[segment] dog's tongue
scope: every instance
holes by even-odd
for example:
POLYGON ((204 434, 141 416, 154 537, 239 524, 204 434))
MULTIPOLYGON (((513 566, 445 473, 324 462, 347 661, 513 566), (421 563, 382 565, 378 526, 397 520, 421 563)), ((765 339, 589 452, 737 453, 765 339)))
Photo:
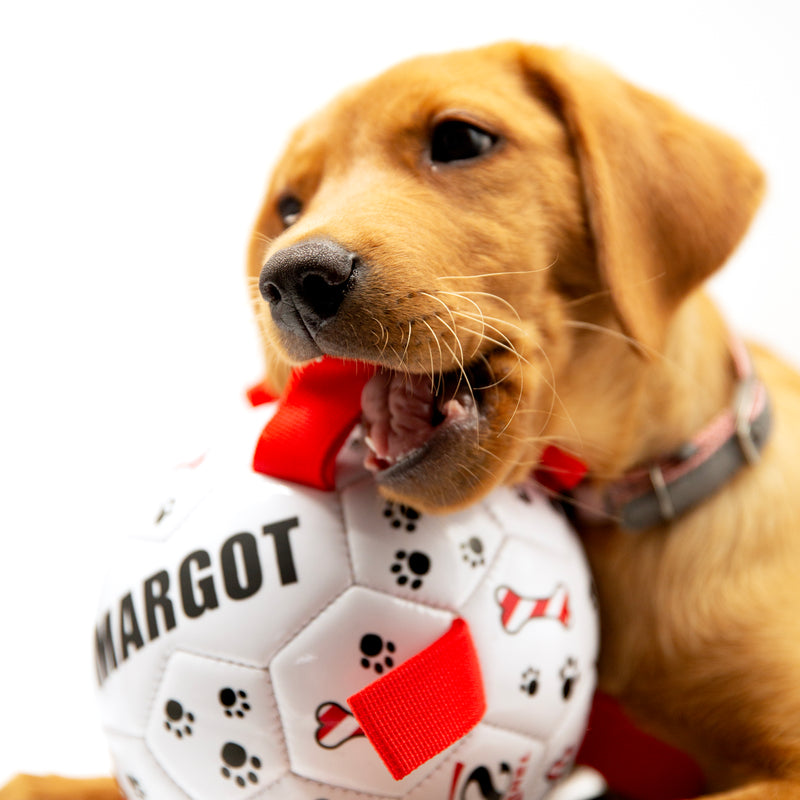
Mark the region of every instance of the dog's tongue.
POLYGON ((362 413, 367 432, 367 440, 371 453, 367 460, 367 467, 376 470, 386 468, 405 455, 423 445, 433 433, 434 398, 431 389, 431 378, 424 376, 380 371, 368 381, 362 392, 362 413))

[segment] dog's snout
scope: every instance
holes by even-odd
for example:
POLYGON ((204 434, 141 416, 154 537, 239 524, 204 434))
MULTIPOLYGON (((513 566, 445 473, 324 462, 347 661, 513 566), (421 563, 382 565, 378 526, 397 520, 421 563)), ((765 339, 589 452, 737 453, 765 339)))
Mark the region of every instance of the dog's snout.
POLYGON ((293 333, 313 334, 325 320, 335 316, 346 294, 351 287, 359 258, 334 240, 315 239, 298 243, 273 254, 262 269, 258 286, 262 296, 269 304, 275 322, 293 333))

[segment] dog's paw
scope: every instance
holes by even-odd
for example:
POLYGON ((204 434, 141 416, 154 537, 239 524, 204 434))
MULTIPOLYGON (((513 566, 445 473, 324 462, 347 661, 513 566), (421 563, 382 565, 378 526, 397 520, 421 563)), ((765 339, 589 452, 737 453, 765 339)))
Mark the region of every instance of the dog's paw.
POLYGON ((0 800, 122 800, 123 796, 114 780, 110 778, 88 779, 73 779, 50 776, 17 775, 4 787, 0 789, 0 800))

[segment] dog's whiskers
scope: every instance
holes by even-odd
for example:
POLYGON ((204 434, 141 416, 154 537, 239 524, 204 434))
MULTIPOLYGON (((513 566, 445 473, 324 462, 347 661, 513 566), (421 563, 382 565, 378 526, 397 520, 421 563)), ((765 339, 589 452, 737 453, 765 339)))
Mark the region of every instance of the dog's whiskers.
POLYGON ((486 326, 501 336, 506 336, 499 328, 489 323, 490 321, 499 323, 520 334, 524 333, 524 329, 520 326, 499 317, 489 316, 484 314, 479 318, 471 312, 467 312, 456 310, 452 310, 452 314, 465 317, 486 326))
MULTIPOLYGON (((424 318, 419 320, 426 326, 430 332, 432 341, 435 342, 439 351, 439 364, 442 365, 444 364, 444 360, 440 342, 434 330, 424 318)), ((433 363, 432 366, 433 369, 433 363)))
POLYGON ((521 321, 521 316, 513 305, 506 299, 495 294, 483 291, 465 291, 453 292, 442 290, 438 290, 439 293, 453 296, 460 297, 464 300, 471 303, 475 306, 479 313, 483 313, 478 304, 468 296, 473 295, 486 298, 493 301, 496 301, 509 309, 514 316, 521 321))
POLYGON ((549 265, 533 269, 525 270, 508 270, 470 275, 451 275, 437 276, 436 280, 470 280, 494 277, 504 277, 510 275, 531 275, 550 270, 559 261, 557 256, 549 265))
MULTIPOLYGON (((459 376, 455 391, 457 392, 461 385, 462 378, 471 397, 473 404, 477 405, 477 400, 463 361, 463 349, 461 352, 461 358, 450 346, 445 339, 441 339, 445 346, 451 353, 456 363, 459 372, 459 376)), ((461 345, 456 336, 456 342, 460 349, 461 345)))
MULTIPOLYGON (((412 323, 409 319, 407 323, 408 327, 408 333, 402 355, 401 354, 400 361, 400 365, 405 367, 406 361, 405 361, 411 341, 412 337, 412 323)), ((401 328, 401 338, 403 335, 402 326, 401 328)))
POLYGON ((252 238, 267 245, 271 245, 275 238, 267 236, 267 235, 260 231, 257 230, 252 233, 252 238))
POLYGON ((564 321, 566 326, 575 329, 601 333, 605 335, 619 339, 639 351, 644 355, 651 357, 664 357, 658 351, 617 329, 591 322, 573 319, 564 321))
POLYGON ((497 348, 509 353, 517 358, 518 362, 524 363, 530 365, 530 361, 521 355, 514 345, 509 340, 503 341, 495 338, 486 334, 481 335, 479 331, 474 331, 468 328, 462 326, 462 330, 481 337, 481 341, 487 342, 493 345, 497 348))

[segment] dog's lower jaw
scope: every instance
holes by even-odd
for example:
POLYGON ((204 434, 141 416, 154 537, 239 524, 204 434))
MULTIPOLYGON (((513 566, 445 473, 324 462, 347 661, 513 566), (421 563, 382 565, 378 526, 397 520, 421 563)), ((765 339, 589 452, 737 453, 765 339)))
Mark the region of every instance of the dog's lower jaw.
MULTIPOLYGON (((386 399, 380 396, 381 388, 373 391, 368 387, 364 394, 364 415, 367 438, 373 433, 377 437, 365 464, 373 471, 380 491, 387 498, 429 513, 453 511, 475 502, 499 485, 530 472, 531 438, 523 422, 532 416, 524 412, 536 398, 523 393, 524 382, 519 364, 509 367, 507 354, 498 354, 493 361, 498 374, 505 378, 483 388, 467 392, 463 386, 452 396, 448 393, 445 401, 432 399, 435 419, 433 424, 425 418, 427 405, 421 397, 411 396, 412 412, 420 412, 420 419, 410 421, 419 428, 411 432, 402 429, 394 441, 387 442, 386 426, 411 428, 407 419, 387 420, 387 413, 375 412, 375 391, 385 407, 386 399)), ((430 380, 417 375, 418 382, 430 384, 430 380)), ((372 382, 386 381, 380 373, 372 382)), ((397 384, 408 379, 396 374, 397 384)), ((419 393, 424 396, 426 390, 421 387, 419 393)))
POLYGON ((435 438, 409 454, 401 461, 375 473, 375 480, 382 495, 389 499, 409 505, 422 512, 439 513, 458 510, 477 501, 498 485, 506 481, 518 457, 510 447, 504 447, 502 455, 496 453, 498 441, 502 446, 504 434, 494 433, 485 419, 475 424, 472 420, 454 424, 437 434, 435 438))

